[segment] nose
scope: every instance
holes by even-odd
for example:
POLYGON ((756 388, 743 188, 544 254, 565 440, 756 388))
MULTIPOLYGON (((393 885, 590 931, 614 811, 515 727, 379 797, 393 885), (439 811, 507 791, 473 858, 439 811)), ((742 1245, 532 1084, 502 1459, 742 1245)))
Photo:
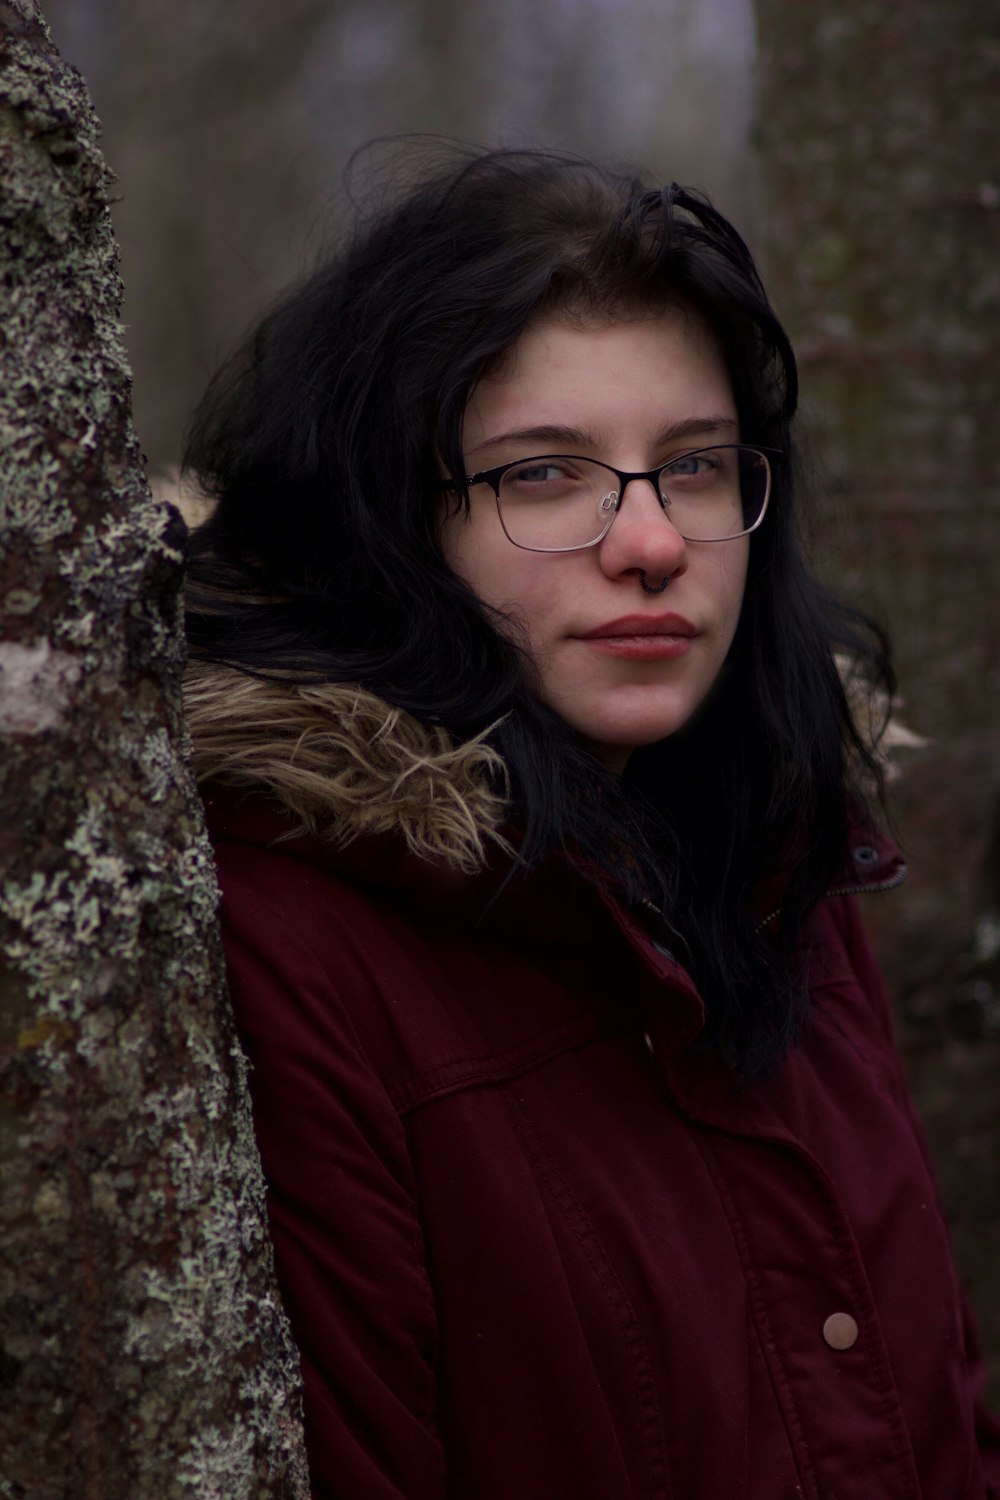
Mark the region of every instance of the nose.
POLYGON ((598 549, 602 568, 609 577, 644 574, 651 580, 674 577, 686 571, 688 564, 688 545, 670 521, 651 479, 632 479, 622 492, 613 524, 598 549))

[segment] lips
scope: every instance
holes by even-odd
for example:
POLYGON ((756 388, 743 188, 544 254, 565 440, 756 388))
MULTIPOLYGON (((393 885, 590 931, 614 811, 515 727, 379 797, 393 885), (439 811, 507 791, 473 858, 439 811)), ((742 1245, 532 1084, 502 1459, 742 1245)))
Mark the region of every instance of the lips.
POLYGON ((587 640, 619 640, 633 638, 694 638, 698 632, 692 623, 680 615, 670 613, 653 616, 631 615, 612 620, 579 634, 578 639, 587 640))
POLYGON ((693 648, 693 642, 699 632, 693 624, 684 617, 672 613, 652 616, 630 615, 604 623, 576 637, 589 651, 630 663, 659 663, 685 657, 693 648))

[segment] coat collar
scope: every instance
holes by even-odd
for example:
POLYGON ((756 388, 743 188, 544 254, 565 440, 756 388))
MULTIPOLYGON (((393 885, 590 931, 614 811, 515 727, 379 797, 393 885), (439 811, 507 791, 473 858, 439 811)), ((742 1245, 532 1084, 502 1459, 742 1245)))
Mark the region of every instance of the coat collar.
MULTIPOLYGON (((213 839, 264 846, 405 902, 425 926, 442 930, 516 935, 519 941, 584 959, 589 945, 606 936, 608 917, 626 939, 648 977, 679 992, 668 1023, 671 1051, 694 1039, 704 1022, 701 1003, 690 977, 645 921, 618 901, 599 875, 556 855, 531 872, 519 871, 514 860, 517 836, 505 823, 507 809, 505 767, 483 736, 456 747, 442 729, 431 729, 360 688, 335 684, 280 684, 250 677, 233 669, 196 662, 189 668, 184 688, 187 717, 213 839)), ((901 881, 906 866, 894 845, 871 826, 859 822, 851 832, 849 865, 835 883, 836 892, 884 889, 901 881)), ((759 884, 752 897, 758 926, 777 920, 795 859, 759 884)))
MULTIPOLYGON (((891 889, 902 882, 906 873, 906 863, 898 846, 866 817, 857 816, 849 821, 847 858, 831 885, 829 896, 867 893, 891 889)), ((752 894, 752 911, 757 930, 769 928, 779 921, 786 891, 795 869, 794 854, 773 873, 759 880, 752 894)))
POLYGON ((485 742, 489 731, 457 746, 441 727, 429 727, 358 686, 349 684, 275 681, 254 677, 230 667, 193 660, 185 673, 184 697, 197 781, 265 793, 285 815, 285 834, 312 833, 342 848, 363 837, 396 836, 410 854, 469 875, 487 866, 492 852, 510 849, 502 829, 508 808, 506 770, 501 756, 485 742))

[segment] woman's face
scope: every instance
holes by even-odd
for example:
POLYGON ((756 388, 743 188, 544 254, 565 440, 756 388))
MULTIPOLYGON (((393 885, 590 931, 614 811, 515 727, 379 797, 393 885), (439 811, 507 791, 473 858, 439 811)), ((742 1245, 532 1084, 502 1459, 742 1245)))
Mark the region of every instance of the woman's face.
MULTIPOLYGON (((664 738, 684 726, 707 696, 726 658, 740 615, 748 558, 748 537, 711 543, 684 541, 667 518, 650 483, 633 480, 609 532, 596 547, 569 553, 537 553, 513 546, 502 529, 493 493, 486 483, 471 488, 471 514, 446 517, 441 534, 445 559, 484 602, 505 613, 531 652, 538 696, 561 715, 610 769, 622 770, 632 749, 664 738), (653 585, 670 576, 666 590, 651 596, 639 584, 642 574, 653 585)), ((714 339, 696 313, 674 307, 633 321, 580 323, 552 316, 530 326, 495 371, 478 384, 465 413, 463 440, 467 474, 538 454, 558 453, 592 457, 629 471, 649 470, 692 448, 739 441, 737 414, 728 374, 714 339)))

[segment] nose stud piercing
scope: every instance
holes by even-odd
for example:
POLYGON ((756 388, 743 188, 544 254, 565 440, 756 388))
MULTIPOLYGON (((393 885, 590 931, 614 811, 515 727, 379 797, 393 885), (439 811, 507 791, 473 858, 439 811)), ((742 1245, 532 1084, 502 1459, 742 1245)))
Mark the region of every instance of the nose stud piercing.
POLYGON ((664 575, 660 583, 654 587, 647 582, 645 571, 641 571, 639 576, 641 589, 648 594, 658 594, 663 592, 668 586, 670 579, 670 574, 664 575))

